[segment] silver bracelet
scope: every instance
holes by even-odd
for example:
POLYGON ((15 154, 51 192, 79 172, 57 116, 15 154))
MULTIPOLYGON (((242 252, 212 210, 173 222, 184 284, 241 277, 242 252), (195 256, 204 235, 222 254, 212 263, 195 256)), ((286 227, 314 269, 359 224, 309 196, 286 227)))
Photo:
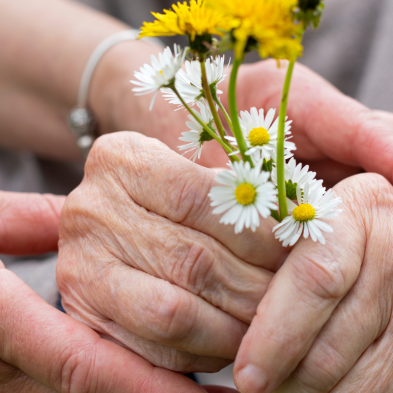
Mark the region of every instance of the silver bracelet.
POLYGON ((68 121, 71 131, 76 138, 76 143, 84 159, 86 159, 89 152, 96 138, 95 131, 97 124, 95 116, 88 108, 87 102, 90 83, 96 67, 103 55, 113 46, 124 41, 135 40, 139 34, 139 30, 125 30, 110 36, 99 44, 90 57, 84 69, 80 83, 78 95, 77 104, 71 111, 68 121))

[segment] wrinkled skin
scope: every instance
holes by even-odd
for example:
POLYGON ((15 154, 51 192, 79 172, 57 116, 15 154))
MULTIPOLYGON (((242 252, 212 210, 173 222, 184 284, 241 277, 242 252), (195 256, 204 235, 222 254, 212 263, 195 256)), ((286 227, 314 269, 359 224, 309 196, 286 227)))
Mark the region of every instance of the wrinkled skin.
POLYGON ((89 157, 83 182, 67 199, 61 218, 58 269, 58 283, 67 313, 143 356, 156 365, 182 372, 195 371, 216 371, 233 361, 241 341, 270 280, 282 257, 284 251, 272 235, 273 219, 266 220, 257 233, 245 232, 243 236, 235 236, 232 228, 219 225, 219 217, 210 214, 210 204, 207 195, 214 181, 215 172, 191 163, 156 140, 147 138, 135 133, 123 133, 99 138, 89 157))
MULTIPOLYGON (((293 121, 293 141, 298 146, 294 157, 304 164, 310 164, 310 169, 317 172, 317 176, 325 181, 325 186, 331 187, 338 182, 352 175, 365 171, 379 173, 393 183, 393 114, 387 112, 371 110, 350 97, 346 96, 321 77, 303 65, 296 64, 290 91, 288 106, 288 118, 293 121)), ((110 87, 113 96, 119 97, 112 108, 114 123, 110 128, 114 130, 135 130, 147 136, 157 138, 174 150, 182 143, 178 139, 181 132, 186 130, 187 111, 172 112, 176 108, 158 96, 152 112, 145 115, 141 115, 149 106, 151 95, 141 96, 136 108, 129 85, 111 80, 110 87)), ((281 62, 280 69, 272 59, 251 64, 242 65, 239 70, 237 89, 238 110, 248 110, 252 107, 262 108, 266 111, 274 107, 278 116, 282 88, 286 72, 286 61, 281 62)), ((228 160, 221 147, 217 142, 213 141, 204 145, 202 155, 199 164, 208 167, 224 167, 228 160)), ((219 97, 227 108, 227 93, 230 69, 226 71, 227 77, 218 87, 224 93, 219 97)), ((99 85, 93 88, 93 97, 100 97, 99 85)), ((105 112, 105 107, 97 106, 96 113, 105 112)))
MULTIPOLYGON (((184 376, 165 370, 154 367, 139 356, 113 343, 101 338, 93 330, 50 306, 12 272, 6 269, 0 260, 0 392, 13 393, 48 393, 52 392, 67 393, 165 393, 169 391, 189 393, 232 393, 232 389, 220 387, 200 387, 184 376)), ((59 217, 65 198, 61 196, 0 192, 0 252, 17 255, 25 255, 53 251, 57 251, 59 217)))
POLYGON ((287 379, 275 393, 335 393, 370 392, 381 393, 390 392, 393 381, 391 372, 392 346, 392 307, 393 245, 392 241, 393 223, 393 187, 382 177, 375 174, 363 174, 348 179, 335 186, 336 193, 342 197, 344 212, 329 222, 334 227, 334 233, 327 235, 325 246, 303 239, 297 244, 272 282, 266 295, 258 306, 257 313, 242 343, 236 360, 234 372, 237 385, 244 393, 270 392, 287 379))
POLYGON ((373 174, 358 175, 340 183, 334 190, 343 200, 344 213, 329 221, 335 233, 326 235, 327 245, 323 246, 308 239, 299 241, 282 266, 287 251, 271 235, 274 219, 265 220, 255 234, 247 230, 235 237, 232 227, 218 224, 219 217, 212 215, 207 195, 214 180, 214 171, 193 165, 158 142, 134 133, 120 133, 115 136, 107 136, 97 141, 88 160, 84 182, 69 197, 62 212, 58 269, 58 282, 67 312, 103 335, 130 348, 154 364, 178 371, 217 371, 235 358, 235 381, 243 393, 271 392, 289 377, 281 387, 282 391, 317 392, 385 392, 390 383, 389 370, 391 295, 390 287, 392 246, 390 241, 393 205, 392 185, 381 176, 373 174), (256 377, 250 373, 243 379, 240 371, 250 364, 257 367, 256 377))

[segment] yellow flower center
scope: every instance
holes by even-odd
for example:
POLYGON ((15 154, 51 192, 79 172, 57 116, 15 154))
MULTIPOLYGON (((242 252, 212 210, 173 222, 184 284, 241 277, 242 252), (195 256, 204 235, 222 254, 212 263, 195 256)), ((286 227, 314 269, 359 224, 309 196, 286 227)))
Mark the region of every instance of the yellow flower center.
POLYGON ((256 195, 256 191, 254 187, 250 184, 246 183, 243 183, 236 188, 235 192, 235 196, 238 203, 244 205, 248 205, 252 204, 255 200, 256 195))
POLYGON ((292 213, 293 218, 297 221, 304 222, 310 221, 310 220, 314 219, 315 215, 315 209, 309 204, 301 204, 295 208, 292 213))
POLYGON ((268 132, 265 128, 261 127, 257 128, 253 128, 250 132, 248 137, 249 141, 252 146, 260 146, 264 145, 268 143, 270 139, 270 136, 268 132))

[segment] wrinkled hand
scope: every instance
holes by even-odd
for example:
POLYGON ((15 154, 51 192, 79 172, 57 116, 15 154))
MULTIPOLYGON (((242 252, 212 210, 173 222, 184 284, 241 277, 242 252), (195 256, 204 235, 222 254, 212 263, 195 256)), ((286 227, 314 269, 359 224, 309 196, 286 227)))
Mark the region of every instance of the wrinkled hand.
POLYGON ((234 236, 232 227, 218 224, 218 217, 211 215, 207 195, 214 177, 214 172, 191 164, 155 141, 130 132, 99 139, 88 162, 85 181, 70 197, 64 210, 59 268, 59 282, 66 308, 72 315, 159 365, 179 371, 216 371, 233 359, 248 323, 254 319, 243 341, 235 364, 235 379, 244 393, 270 392, 294 372, 280 389, 303 392, 328 392, 345 376, 336 389, 345 393, 353 378, 360 381, 362 388, 372 386, 376 375, 388 365, 377 352, 377 374, 366 374, 362 370, 375 360, 366 357, 375 351, 374 340, 379 337, 379 351, 385 351, 389 334, 391 293, 389 289, 391 245, 389 236, 393 198, 390 184, 379 175, 358 175, 339 184, 335 191, 344 199, 344 212, 330 223, 335 229, 324 246, 304 239, 295 247, 272 282, 253 319, 255 311, 283 257, 283 249, 271 237, 272 220, 266 221, 256 234, 247 232, 242 236, 234 236), (239 372, 250 363, 260 369, 255 379, 249 372, 243 380, 239 372), (264 378, 267 385, 265 391, 259 384, 264 378))
MULTIPOLYGON (((389 181, 393 183, 393 114, 386 112, 370 110, 365 106, 343 94, 318 75, 301 64, 296 64, 289 97, 288 116, 293 122, 293 141, 298 146, 294 157, 305 164, 310 164, 311 170, 316 171, 319 178, 324 179, 329 188, 339 181, 363 170, 378 173, 386 177, 389 181)), ((272 60, 258 62, 252 65, 245 65, 240 68, 238 83, 238 92, 239 110, 247 110, 254 105, 265 109, 277 108, 277 114, 280 103, 282 87, 286 71, 286 65, 283 61, 281 68, 277 68, 276 62, 272 60)))
MULTIPOLYGON (((0 262, 0 391, 8 393, 47 393, 51 392, 78 393, 97 392, 108 393, 153 393, 163 392, 201 393, 206 391, 185 377, 166 370, 156 368, 140 357, 117 345, 101 338, 91 329, 48 305, 41 298, 0 262)), ((57 250, 59 214, 65 198, 51 195, 23 194, 0 192, 0 252, 23 255, 57 250)), ((232 389, 206 387, 208 393, 231 393, 232 389)))
POLYGON ((234 374, 237 385, 243 393, 269 393, 286 380, 274 393, 381 393, 390 392, 393 382, 391 370, 393 333, 392 313, 393 301, 392 279, 393 275, 393 188, 386 179, 374 174, 364 174, 345 180, 335 187, 336 193, 343 198, 343 213, 329 223, 334 229, 334 233, 327 235, 325 246, 303 239, 298 243, 274 278, 241 345, 235 364, 234 374))
POLYGON ((96 142, 86 164, 85 177, 81 185, 68 197, 62 212, 57 274, 64 307, 68 314, 144 357, 155 365, 182 372, 197 371, 217 371, 233 361, 243 336, 272 277, 281 262, 284 250, 272 235, 273 219, 265 220, 257 232, 245 231, 242 236, 235 235, 233 227, 219 224, 219 217, 211 214, 210 200, 207 196, 214 182, 215 172, 191 163, 159 142, 136 133, 125 132, 102 137, 96 142))
MULTIPOLYGON (((371 110, 354 100, 344 95, 325 80, 301 64, 296 64, 289 97, 288 116, 293 122, 293 142, 297 143, 296 158, 305 164, 311 164, 311 169, 318 172, 318 177, 325 180, 325 185, 332 186, 340 180, 364 170, 378 173, 393 181, 393 114, 371 110)), ((93 84, 91 97, 94 110, 98 115, 108 113, 104 119, 99 119, 100 126, 104 125, 102 132, 111 132, 121 130, 133 130, 162 141, 175 151, 179 151, 177 147, 182 144, 178 139, 182 131, 186 130, 187 112, 183 110, 173 111, 177 108, 158 96, 152 112, 148 112, 151 95, 141 96, 136 100, 127 81, 133 78, 131 64, 135 64, 135 56, 129 48, 121 46, 110 54, 98 70, 103 82, 93 84), (110 106, 103 98, 102 92, 108 90, 107 96, 114 97, 110 106)), ((240 67, 237 85, 238 110, 249 110, 253 107, 268 109, 276 107, 278 113, 286 70, 285 61, 278 69, 275 61, 267 60, 240 67)), ((204 144, 204 150, 198 164, 208 167, 224 167, 228 160, 221 147, 216 141, 204 144)), ((139 42, 138 54, 138 69, 142 64, 150 61, 150 52, 156 53, 162 49, 139 42)), ((218 87, 224 92, 220 96, 223 103, 227 108, 227 93, 230 69, 226 71, 227 77, 218 87)))

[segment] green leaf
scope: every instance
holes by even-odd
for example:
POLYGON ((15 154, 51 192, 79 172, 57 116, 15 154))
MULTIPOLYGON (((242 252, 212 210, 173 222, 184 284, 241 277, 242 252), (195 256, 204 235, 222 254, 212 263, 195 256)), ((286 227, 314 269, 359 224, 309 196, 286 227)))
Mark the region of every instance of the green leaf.
POLYGON ((297 183, 292 183, 292 181, 290 180, 286 182, 286 195, 288 199, 292 200, 296 200, 297 198, 296 190, 297 188, 297 183))

